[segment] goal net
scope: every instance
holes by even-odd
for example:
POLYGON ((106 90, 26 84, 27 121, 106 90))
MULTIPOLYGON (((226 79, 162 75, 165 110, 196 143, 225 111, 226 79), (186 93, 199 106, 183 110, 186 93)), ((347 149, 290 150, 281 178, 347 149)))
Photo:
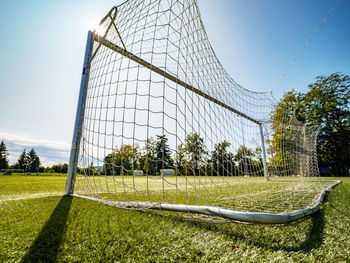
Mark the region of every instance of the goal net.
POLYGON ((329 181, 308 180, 318 175, 316 152, 317 129, 301 125, 293 117, 278 113, 277 103, 270 93, 246 90, 230 77, 218 60, 205 32, 196 0, 129 0, 111 10, 101 21, 101 28, 88 34, 84 65, 66 188, 66 193, 88 198, 124 208, 156 211, 168 215, 178 214, 194 220, 217 221, 230 220, 243 222, 281 224, 290 223, 316 212, 325 193, 337 183, 329 181))

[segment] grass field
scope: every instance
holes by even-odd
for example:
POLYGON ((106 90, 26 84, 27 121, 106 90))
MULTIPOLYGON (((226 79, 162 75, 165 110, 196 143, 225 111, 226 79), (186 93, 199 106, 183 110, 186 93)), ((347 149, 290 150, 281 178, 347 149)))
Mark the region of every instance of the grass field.
MULTIPOLYGON (((247 177, 193 176, 186 177, 182 176, 177 177, 173 176, 85 176, 78 176, 76 182, 76 194, 81 195, 92 196, 107 200, 121 202, 130 207, 130 201, 138 208, 139 201, 145 204, 162 202, 163 203, 209 206, 219 207, 242 212, 283 213, 291 213, 313 207, 318 201, 322 191, 334 184, 334 181, 324 180, 301 180, 294 177, 279 178, 273 177, 271 181, 267 183, 262 177, 247 177)), ((207 221, 213 220, 213 218, 201 218, 207 221)))
POLYGON ((111 262, 117 261, 128 262, 177 262, 181 261, 194 262, 202 261, 239 262, 350 262, 350 178, 340 178, 344 182, 335 188, 327 197, 321 209, 314 217, 294 226, 278 227, 236 224, 214 224, 189 222, 178 219, 153 215, 149 213, 120 209, 92 201, 76 198, 62 196, 66 177, 58 176, 0 176, 0 262, 111 262))

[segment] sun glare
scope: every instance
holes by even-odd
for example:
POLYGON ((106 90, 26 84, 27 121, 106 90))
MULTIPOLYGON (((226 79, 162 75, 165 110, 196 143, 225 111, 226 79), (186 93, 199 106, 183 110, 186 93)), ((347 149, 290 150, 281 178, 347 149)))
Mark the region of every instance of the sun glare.
POLYGON ((90 23, 89 30, 90 30, 97 33, 98 35, 102 36, 104 34, 105 30, 103 26, 101 25, 98 24, 100 23, 92 22, 94 23, 90 23))

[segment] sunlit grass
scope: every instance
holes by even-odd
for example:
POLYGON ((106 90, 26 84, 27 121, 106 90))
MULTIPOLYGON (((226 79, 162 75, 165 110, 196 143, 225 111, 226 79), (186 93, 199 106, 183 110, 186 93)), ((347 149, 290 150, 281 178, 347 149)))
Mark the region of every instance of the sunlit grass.
POLYGON ((0 176, 0 202, 3 200, 22 199, 24 198, 37 197, 41 195, 63 195, 66 180, 66 176, 53 175, 55 176, 0 176))
MULTIPOLYGON (((350 257, 350 178, 340 178, 343 182, 330 193, 321 210, 313 218, 294 226, 280 227, 234 224, 213 224, 186 222, 179 219, 168 218, 137 211, 119 209, 99 203, 78 198, 55 196, 0 202, 0 262, 16 262, 22 260, 26 262, 87 262, 111 262, 115 261, 130 262, 177 262, 181 261, 194 262, 202 261, 245 262, 347 262, 350 257)), ((0 196, 33 194, 37 193, 64 192, 65 178, 53 177, 51 182, 47 177, 0 177, 0 196)))
POLYGON ((158 202, 176 204, 197 205, 216 206, 232 210, 241 211, 273 213, 289 213, 305 209, 314 206, 323 190, 327 188, 334 183, 321 180, 315 182, 291 177, 287 179, 272 178, 270 182, 266 182, 264 178, 254 177, 180 177, 170 176, 166 177, 156 176, 144 176, 140 177, 124 176, 88 176, 86 177, 78 177, 76 184, 76 193, 80 195, 91 196, 101 199, 123 202, 158 202))

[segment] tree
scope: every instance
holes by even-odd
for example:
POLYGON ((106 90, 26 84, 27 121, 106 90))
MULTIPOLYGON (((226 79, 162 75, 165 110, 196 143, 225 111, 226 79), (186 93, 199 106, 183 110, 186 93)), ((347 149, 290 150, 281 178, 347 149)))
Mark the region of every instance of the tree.
POLYGON ((51 166, 53 167, 48 167, 44 170, 46 170, 46 172, 63 173, 67 173, 68 169, 68 164, 66 163, 62 164, 56 164, 51 166))
POLYGON ((252 153, 252 157, 250 161, 251 168, 254 175, 259 176, 264 176, 263 158, 262 153, 262 149, 259 147, 257 147, 252 153))
POLYGON ((111 175, 132 174, 132 171, 135 167, 136 166, 134 162, 134 156, 137 156, 138 147, 134 147, 130 145, 124 145, 119 148, 105 157, 104 162, 103 173, 109 175, 111 175))
POLYGON ((155 161, 156 157, 156 143, 152 137, 147 139, 145 145, 142 150, 137 153, 137 164, 138 164, 137 168, 144 171, 149 175, 155 175, 156 173, 156 165, 155 161))
POLYGON ((22 170, 27 171, 28 167, 28 157, 26 151, 26 149, 24 149, 22 153, 20 155, 16 164, 15 163, 15 167, 19 169, 24 169, 22 170))
POLYGON ((155 158, 156 170, 165 169, 173 167, 173 161, 170 148, 168 144, 168 140, 165 135, 157 135, 157 140, 155 143, 155 150, 154 148, 155 154, 155 158))
POLYGON ((30 172, 34 172, 38 171, 38 169, 40 165, 41 164, 40 159, 37 154, 33 147, 28 153, 27 156, 28 170, 26 170, 30 172))
POLYGON ((237 163, 238 161, 238 168, 241 173, 243 173, 239 175, 246 175, 251 174, 255 171, 254 167, 255 167, 253 160, 254 154, 252 150, 244 146, 240 146, 238 149, 236 154, 234 158, 237 163))
POLYGON ((282 151, 280 146, 284 145, 284 149, 289 149, 288 145, 292 143, 292 135, 286 130, 282 130, 281 121, 285 124, 296 118, 298 121, 307 125, 313 125, 320 128, 317 144, 317 154, 319 165, 331 168, 332 174, 337 174, 337 171, 343 171, 343 174, 347 174, 348 169, 350 169, 350 111, 349 107, 350 101, 350 77, 345 74, 334 73, 328 76, 320 76, 316 77, 316 81, 308 86, 310 90, 305 94, 294 92, 296 91, 287 92, 280 101, 272 117, 274 134, 273 138, 271 151, 274 152, 274 156, 271 160, 272 163, 279 165, 285 165, 285 161, 293 157, 288 155, 288 151, 282 151))
POLYGON ((7 148, 4 142, 5 141, 1 141, 0 146, 0 169, 8 169, 9 165, 8 164, 8 158, 7 160, 8 153, 7 148))
POLYGON ((45 171, 45 167, 43 166, 39 166, 38 171, 40 173, 44 173, 45 171))
POLYGON ((335 73, 328 76, 318 76, 315 83, 309 85, 309 90, 303 98, 305 106, 306 123, 320 127, 318 139, 318 159, 320 166, 330 166, 335 175, 337 169, 343 170, 344 172, 350 169, 350 77, 339 73, 335 73))
POLYGON ((304 111, 303 97, 302 93, 298 93, 293 90, 292 91, 286 92, 278 103, 276 108, 272 115, 272 129, 274 133, 272 140, 268 143, 272 146, 267 150, 272 156, 269 161, 269 164, 275 168, 274 170, 279 171, 279 175, 283 172, 283 176, 287 176, 292 174, 293 172, 290 168, 294 167, 295 160, 294 151, 295 147, 294 146, 293 134, 292 130, 286 128, 291 124, 296 121, 296 118, 300 120, 305 120, 304 111))
POLYGON ((234 155, 226 150, 231 145, 225 139, 224 141, 215 145, 214 149, 211 154, 211 158, 210 161, 213 171, 213 175, 216 176, 216 175, 223 176, 231 175, 234 171, 235 166, 234 161, 234 155))
POLYGON ((194 174, 198 174, 199 176, 199 171, 202 164, 204 163, 207 153, 204 142, 204 139, 200 137, 198 133, 194 133, 187 135, 187 136, 185 140, 185 150, 189 158, 190 164, 191 166, 194 170, 194 174))
POLYGON ((89 166, 88 167, 88 168, 83 169, 82 174, 87 175, 100 175, 100 170, 96 169, 92 161, 89 166))
POLYGON ((178 174, 183 175, 187 175, 187 172, 189 167, 189 163, 186 157, 186 151, 185 146, 181 143, 180 143, 177 148, 176 154, 175 157, 175 166, 176 164, 178 174))

